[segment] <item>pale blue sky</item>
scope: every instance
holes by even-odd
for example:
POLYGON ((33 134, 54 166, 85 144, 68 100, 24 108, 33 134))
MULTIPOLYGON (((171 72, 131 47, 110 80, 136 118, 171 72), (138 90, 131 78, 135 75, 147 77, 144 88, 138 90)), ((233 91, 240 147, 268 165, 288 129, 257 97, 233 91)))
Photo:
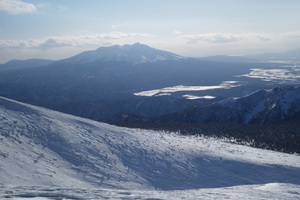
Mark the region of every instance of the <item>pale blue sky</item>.
POLYGON ((62 59, 83 51, 95 49, 101 46, 107 46, 117 44, 131 44, 137 42, 143 43, 152 47, 173 52, 186 56, 204 56, 221 54, 234 55, 241 55, 300 48, 300 0, 166 0, 53 0, 0 0, 0 64, 12 59, 42 58, 55 59, 62 59))

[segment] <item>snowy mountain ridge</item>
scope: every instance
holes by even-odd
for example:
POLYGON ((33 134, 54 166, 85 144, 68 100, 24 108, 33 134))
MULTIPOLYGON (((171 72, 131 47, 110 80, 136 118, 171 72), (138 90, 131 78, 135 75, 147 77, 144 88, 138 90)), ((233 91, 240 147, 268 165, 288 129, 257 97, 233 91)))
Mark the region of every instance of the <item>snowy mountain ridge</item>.
MULTIPOLYGON (((116 189, 126 190, 128 195, 134 190, 151 191, 156 189, 172 191, 177 188, 181 190, 222 187, 231 187, 233 191, 239 188, 247 188, 247 184, 257 184, 257 188, 266 184, 272 188, 281 187, 281 193, 276 195, 289 195, 287 187, 294 188, 294 192, 300 194, 300 161, 297 155, 286 154, 227 143, 219 140, 196 137, 187 137, 174 134, 135 129, 121 128, 74 116, 14 101, 4 98, 0 98, 0 184, 5 198, 14 197, 13 193, 18 193, 19 197, 33 195, 32 190, 37 194, 46 193, 37 190, 43 188, 63 188, 68 191, 75 190, 74 194, 88 187, 90 192, 94 189, 115 189, 115 196, 119 194, 116 189), (271 185, 267 183, 288 183, 271 185), (13 192, 6 192, 16 187, 13 192), (21 187, 23 192, 19 194, 21 187)), ((46 192, 56 192, 60 190, 53 189, 46 192)))
POLYGON ((30 59, 26 60, 11 60, 8 62, 4 64, 0 64, 0 71, 13 70, 23 69, 37 67, 45 66, 50 64, 54 62, 53 60, 37 59, 30 59))
POLYGON ((234 110, 235 115, 239 114, 242 119, 242 123, 246 124, 255 122, 262 124, 277 122, 281 121, 293 116, 300 111, 300 88, 287 85, 273 89, 267 90, 260 90, 243 97, 237 98, 230 98, 226 100, 219 102, 215 103, 215 105, 218 105, 234 110))
POLYGON ((250 124, 270 124, 290 119, 291 119, 300 113, 300 87, 288 86, 284 86, 269 90, 260 90, 243 97, 233 97, 205 106, 197 105, 180 112, 167 116, 167 118, 161 117, 157 119, 158 122, 169 121, 176 123, 227 123, 250 124))
POLYGON ((95 50, 91 51, 86 51, 70 58, 63 60, 63 63, 81 64, 85 64, 97 62, 127 62, 131 64, 138 64, 143 63, 160 61, 169 60, 179 60, 186 59, 185 57, 172 53, 165 51, 155 49, 143 44, 137 43, 131 45, 122 45, 124 46, 116 45, 108 47, 101 47, 95 50))

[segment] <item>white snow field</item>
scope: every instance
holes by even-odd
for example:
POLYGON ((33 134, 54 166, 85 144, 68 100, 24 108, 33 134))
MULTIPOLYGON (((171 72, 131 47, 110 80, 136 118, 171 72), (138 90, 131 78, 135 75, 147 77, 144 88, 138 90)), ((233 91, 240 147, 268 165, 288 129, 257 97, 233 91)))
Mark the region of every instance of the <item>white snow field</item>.
POLYGON ((122 128, 29 105, 4 98, 0 98, 0 199, 164 199, 300 199, 300 156, 253 148, 229 143, 215 139, 192 136, 182 136, 175 134, 145 130, 122 128))

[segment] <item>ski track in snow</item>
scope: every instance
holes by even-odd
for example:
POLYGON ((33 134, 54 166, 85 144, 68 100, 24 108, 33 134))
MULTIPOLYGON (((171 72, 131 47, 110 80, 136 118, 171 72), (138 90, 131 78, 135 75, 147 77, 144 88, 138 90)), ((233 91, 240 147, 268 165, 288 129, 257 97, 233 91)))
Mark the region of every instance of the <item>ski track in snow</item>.
POLYGON ((0 198, 11 198, 20 199, 24 198, 51 199, 60 197, 64 199, 99 199, 103 198, 126 199, 193 199, 200 196, 206 199, 239 199, 243 198, 252 199, 297 199, 300 195, 300 160, 298 155, 287 154, 228 143, 216 139, 192 136, 182 136, 175 134, 136 129, 122 128, 29 105, 4 98, 0 98, 0 198))

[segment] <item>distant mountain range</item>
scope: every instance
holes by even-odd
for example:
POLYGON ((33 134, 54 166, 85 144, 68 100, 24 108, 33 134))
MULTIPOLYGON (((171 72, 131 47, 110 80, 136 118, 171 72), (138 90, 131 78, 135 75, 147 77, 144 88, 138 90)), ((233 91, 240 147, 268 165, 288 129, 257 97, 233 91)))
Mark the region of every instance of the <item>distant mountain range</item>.
POLYGON ((212 123, 225 123, 248 124, 270 124, 293 119, 300 116, 300 87, 285 86, 284 86, 270 90, 260 90, 243 97, 234 98, 230 98, 206 106, 196 105, 175 114, 167 115, 165 119, 161 118, 156 121, 161 124, 164 120, 166 123, 179 124, 212 123))
POLYGON ((12 60, 4 64, 0 64, 0 72, 6 70, 11 70, 24 69, 28 68, 44 66, 53 63, 51 62, 55 62, 53 60, 37 59, 30 59, 28 60, 12 60))
POLYGON ((184 57, 173 53, 155 49, 145 45, 138 43, 131 45, 123 45, 125 46, 116 45, 108 47, 101 47, 95 50, 91 51, 87 51, 79 54, 70 58, 60 61, 61 63, 66 64, 66 63, 71 64, 83 64, 94 63, 101 62, 99 63, 112 62, 123 62, 133 64, 137 64, 151 62, 171 60, 175 61, 184 59, 188 59, 184 57))
POLYGON ((241 97, 260 89, 270 89, 282 84, 278 82, 266 82, 260 79, 240 75, 250 74, 253 67, 267 70, 282 66, 282 64, 240 62, 226 62, 207 60, 201 60, 185 57, 172 53, 155 49, 143 44, 137 43, 132 45, 101 47, 93 51, 87 51, 66 59, 57 61, 41 60, 12 61, 0 66, 0 95, 21 101, 100 121, 108 121, 120 113, 126 113, 147 118, 157 116, 175 113, 194 105, 207 105, 231 97, 241 97), (148 96, 149 92, 155 92, 148 96))
POLYGON ((281 87, 269 90, 260 90, 243 97, 236 97, 228 98, 224 100, 207 105, 195 105, 178 112, 157 117, 144 118, 140 116, 127 114, 123 113, 115 116, 111 119, 111 123, 122 124, 122 125, 129 124, 127 125, 150 124, 160 125, 167 124, 167 125, 174 124, 186 124, 219 123, 244 124, 256 124, 263 125, 272 124, 284 121, 292 120, 300 118, 300 87, 286 86, 281 87))
POLYGON ((298 48, 296 49, 288 50, 283 52, 271 53, 258 54, 254 55, 250 55, 246 56, 246 57, 259 60, 266 61, 300 61, 300 48, 298 48))
POLYGON ((241 56, 236 56, 220 55, 204 57, 198 58, 198 59, 211 61, 222 62, 226 62, 237 63, 235 62, 242 63, 249 63, 270 62, 284 62, 282 61, 289 62, 299 62, 300 60, 300 48, 296 49, 294 49, 286 51, 274 53, 269 53, 257 54, 241 56))
MULTIPOLYGON (((182 96, 188 94, 194 94, 198 91, 177 92, 170 95, 147 97, 137 96, 133 94, 143 91, 162 88, 179 85, 218 85, 227 80, 235 77, 232 76, 250 72, 248 64, 241 64, 222 66, 210 61, 203 61, 184 57, 171 53, 155 49, 142 44, 137 43, 132 45, 102 47, 93 51, 88 51, 63 60, 52 62, 53 61, 31 60, 23 61, 23 68, 18 60, 19 65, 10 66, 17 61, 13 61, 3 65, 3 68, 13 68, 16 70, 2 70, 0 74, 0 95, 33 104, 93 119, 102 121, 122 112, 127 112, 144 116, 155 116, 178 111, 196 103, 214 101, 214 99, 193 100, 189 100, 182 96)), ((224 93, 224 88, 216 99, 220 98, 224 95, 230 96, 230 94, 224 93)))
POLYGON ((234 98, 230 98, 207 105, 195 105, 181 111, 156 117, 144 117, 127 113, 123 113, 116 115, 109 120, 110 123, 122 126, 170 131, 188 135, 203 135, 216 137, 235 138, 239 144, 241 142, 252 146, 287 152, 291 153, 300 152, 299 144, 300 140, 300 87, 285 86, 268 90, 260 90, 243 97, 234 98))
POLYGON ((198 59, 202 60, 213 61, 220 62, 225 63, 223 62, 236 63, 257 63, 261 61, 259 59, 251 58, 243 56, 233 56, 221 55, 217 55, 215 56, 211 56, 199 58, 198 59))
POLYGON ((235 198, 269 198, 295 199, 299 196, 300 172, 299 149, 300 139, 300 88, 296 86, 298 66, 262 63, 207 61, 187 58, 139 44, 101 48, 59 61, 36 60, 12 61, 0 66, 0 95, 14 99, 0 97, 0 199, 38 198, 73 199, 152 199, 197 198, 201 197, 224 198, 224 195, 235 198), (156 131, 124 128, 101 123, 90 119, 126 126, 164 130, 156 131), (287 76, 292 77, 288 86, 276 81, 287 76), (291 153, 290 154, 253 148, 248 145, 291 153), (258 75, 275 76, 267 81, 257 78, 258 75), (194 136, 185 136, 177 134, 168 134, 167 131, 172 131, 194 136), (16 101, 16 100, 42 106, 43 108, 16 101), (223 139, 209 138, 205 136, 213 136, 223 139), (46 108, 58 110, 65 113, 57 112, 46 108), (240 76, 248 73, 252 76, 240 76), (253 75, 253 68, 257 69, 253 75))

